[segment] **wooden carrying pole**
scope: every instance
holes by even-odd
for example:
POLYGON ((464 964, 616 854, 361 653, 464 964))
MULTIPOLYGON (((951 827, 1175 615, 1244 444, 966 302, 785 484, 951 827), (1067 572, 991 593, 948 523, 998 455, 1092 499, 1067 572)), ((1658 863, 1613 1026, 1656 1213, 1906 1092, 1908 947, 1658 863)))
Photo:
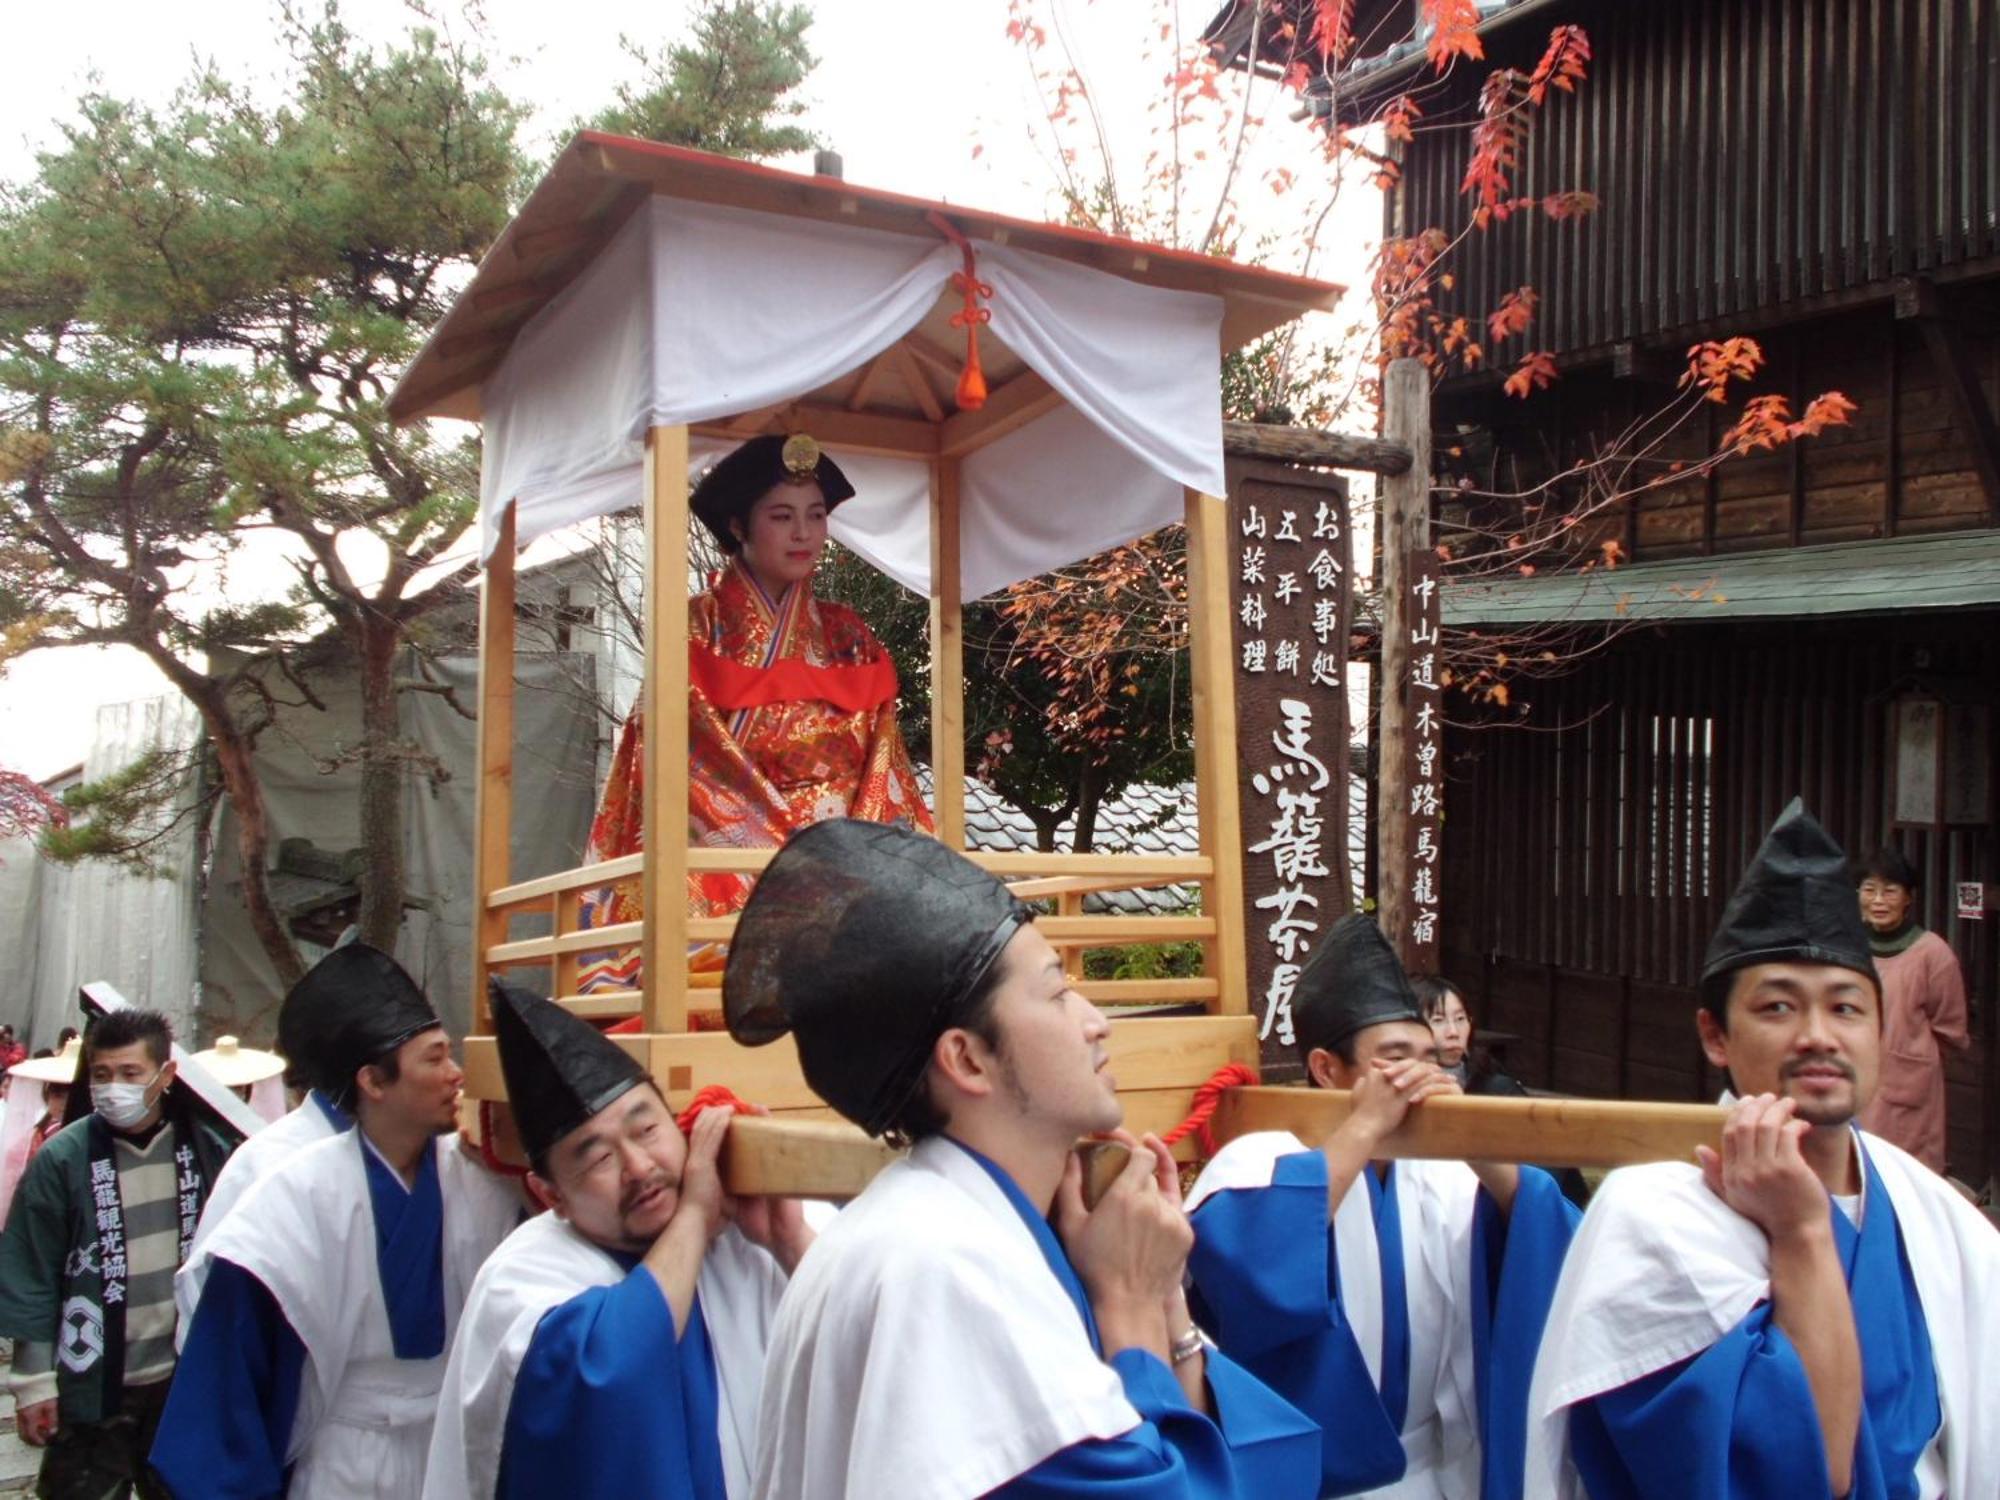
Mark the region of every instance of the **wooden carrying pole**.
MULTIPOLYGON (((1430 1099, 1406 1114, 1403 1124, 1378 1146, 1378 1159, 1456 1159, 1604 1168, 1667 1160, 1692 1162, 1696 1144, 1719 1145, 1727 1110, 1712 1105, 1564 1098, 1449 1096, 1430 1099)), ((1315 1146, 1349 1117, 1352 1098, 1346 1091, 1269 1087, 1229 1089, 1219 1104, 1214 1129, 1219 1140, 1257 1131, 1283 1130, 1315 1146)))
MULTIPOLYGON (((1449 1097, 1425 1101, 1377 1149, 1381 1159, 1482 1160, 1605 1168, 1659 1161, 1692 1162, 1696 1144, 1719 1146, 1726 1111, 1720 1106, 1553 1098, 1449 1097)), ((897 1153, 845 1123, 741 1116, 733 1124, 722 1164, 729 1191, 840 1198, 854 1194, 897 1153)), ((1351 1097, 1344 1091, 1245 1086, 1225 1092, 1212 1125, 1219 1141, 1255 1131, 1284 1130, 1315 1146, 1348 1118, 1351 1097)), ((1093 1153, 1090 1180, 1100 1188, 1122 1167, 1123 1152, 1112 1146, 1093 1153)))

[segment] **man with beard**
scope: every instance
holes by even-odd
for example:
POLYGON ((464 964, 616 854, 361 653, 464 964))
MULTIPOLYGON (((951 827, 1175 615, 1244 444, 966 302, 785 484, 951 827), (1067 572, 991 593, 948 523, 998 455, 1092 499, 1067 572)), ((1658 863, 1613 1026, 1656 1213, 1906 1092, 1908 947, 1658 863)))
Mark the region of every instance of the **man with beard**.
POLYGON ((548 1000, 494 980, 489 1004, 511 1106, 532 1165, 531 1183, 552 1208, 513 1232, 482 1268, 467 1303, 444 1380, 424 1491, 427 1500, 521 1500, 561 1494, 572 1500, 742 1500, 748 1493, 766 1341, 785 1280, 812 1238, 796 1200, 731 1200, 721 1190, 716 1156, 731 1119, 728 1109, 706 1109, 685 1141, 656 1085, 639 1064, 593 1026, 548 1000))
POLYGON ((342 1500, 362 1494, 415 1500, 421 1490, 436 1402, 456 1317, 478 1268, 518 1220, 521 1201, 513 1185, 487 1171, 452 1135, 463 1078, 440 1020, 415 982, 383 954, 366 982, 345 988, 323 1050, 334 1103, 354 1116, 355 1129, 306 1147, 249 1191, 204 1247, 211 1262, 151 1459, 174 1494, 188 1500, 342 1500))
POLYGON ((179 1338, 184 1342, 205 1282, 210 1261, 208 1246, 219 1226, 256 1184, 309 1145, 345 1132, 354 1124, 351 1115, 333 1101, 344 1081, 331 1076, 326 1050, 346 997, 396 990, 401 970, 392 957, 364 943, 350 943, 327 954, 289 991, 281 1005, 277 1022, 278 1050, 286 1062, 286 1083, 305 1095, 292 1110, 246 1140, 225 1165, 204 1208, 187 1261, 175 1279, 179 1338))
POLYGON ((1667 1163, 1613 1172, 1592 1202, 1564 1268, 1530 1395, 1528 1493, 1613 1499, 1700 1495, 1706 1500, 1774 1500, 1811 1494, 1910 1500, 2000 1494, 2000 1365, 1981 1344, 2000 1318, 2000 1235, 1970 1204, 1908 1154, 1853 1125, 1878 1084, 1882 1022, 1880 991, 1842 853, 1795 799, 1778 819, 1729 902, 1706 955, 1696 1022, 1707 1057, 1729 1074, 1736 1097, 1718 1150, 1699 1148, 1699 1165, 1667 1163))
POLYGON ((741 914, 724 976, 724 1014, 736 1040, 758 1046, 792 1034, 807 1082, 837 1110, 869 1132, 915 1142, 908 1158, 886 1167, 820 1236, 784 1294, 766 1367, 753 1494, 765 1500, 965 1500, 978 1495, 1176 1500, 1244 1495, 1293 1500, 1316 1492, 1319 1430, 1243 1371, 1205 1347, 1188 1315, 1181 1283, 1191 1238, 1167 1148, 1117 1131, 1131 1161, 1093 1209, 1084 1205, 1078 1137, 1117 1128, 1123 1110, 1106 1067, 1107 1020, 1073 988, 1028 910, 993 877, 928 836, 880 824, 834 819, 799 832, 772 860, 741 914))

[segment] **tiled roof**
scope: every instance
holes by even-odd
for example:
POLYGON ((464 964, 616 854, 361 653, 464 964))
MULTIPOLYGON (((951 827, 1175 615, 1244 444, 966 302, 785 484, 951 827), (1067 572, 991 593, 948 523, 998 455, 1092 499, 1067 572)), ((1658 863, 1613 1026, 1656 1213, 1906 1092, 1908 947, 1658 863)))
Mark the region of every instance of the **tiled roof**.
MULTIPOLYGON (((1177 786, 1133 785, 1099 806, 1094 852, 1192 856, 1199 853, 1195 785, 1190 781, 1177 786)), ((969 775, 966 779, 965 806, 968 845, 974 849, 1008 851, 1037 848, 1034 822, 985 783, 969 775)), ((1193 885, 1173 885, 1148 890, 1090 893, 1082 901, 1085 913, 1166 915, 1184 911, 1196 905, 1198 893, 1193 885)), ((1365 782, 1357 776, 1350 779, 1350 860, 1355 871, 1362 868, 1365 844, 1365 782)), ((1057 846, 1068 850, 1075 836, 1074 817, 1058 827, 1057 846)), ((931 791, 929 767, 918 768, 927 798, 931 791)))

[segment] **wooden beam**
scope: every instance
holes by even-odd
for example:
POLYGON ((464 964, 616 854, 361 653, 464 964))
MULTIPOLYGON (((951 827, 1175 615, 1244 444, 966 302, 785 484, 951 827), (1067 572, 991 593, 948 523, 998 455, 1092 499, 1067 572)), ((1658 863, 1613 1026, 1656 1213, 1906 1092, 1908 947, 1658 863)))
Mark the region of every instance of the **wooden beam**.
POLYGON ((945 411, 922 367, 906 346, 897 343, 888 352, 894 361, 902 382, 919 407, 926 421, 936 424, 945 420, 945 411))
MULTIPOLYGON (((1541 1097, 1449 1096, 1434 1098, 1413 1109, 1376 1152, 1379 1159, 1460 1159, 1603 1168, 1667 1160, 1691 1162, 1696 1144, 1718 1146, 1727 1112, 1722 1106, 1541 1097)), ((1316 1146, 1349 1116, 1352 1097, 1344 1091, 1303 1088, 1254 1087, 1226 1091, 1213 1126, 1220 1141, 1257 1131, 1282 1130, 1316 1146)))
POLYGON ((557 892, 585 890, 612 883, 640 873, 645 866, 642 852, 521 882, 487 892, 485 897, 488 907, 508 907, 531 904, 557 892))
POLYGON ((488 894, 507 885, 511 872, 511 821, 515 694, 514 673, 516 609, 515 506, 510 502, 502 513, 497 541, 481 581, 479 619, 476 811, 474 836, 475 926, 470 1014, 474 1032, 487 1030, 487 950, 507 939, 508 915, 488 904, 488 894))
POLYGON ((965 813, 964 680, 960 538, 960 464, 955 457, 940 457, 931 466, 930 523, 931 594, 929 616, 931 652, 932 767, 934 816, 938 837, 949 847, 964 850, 966 843, 965 813))
POLYGON ((695 424, 694 433, 736 442, 770 427, 775 416, 788 431, 805 431, 828 446, 866 454, 900 457, 932 458, 938 454, 940 428, 918 418, 892 416, 815 403, 796 402, 768 415, 759 413, 757 426, 745 427, 741 418, 695 424))
POLYGON ((865 367, 847 401, 848 410, 857 412, 866 409, 878 384, 890 365, 892 349, 885 349, 865 367))
POLYGON ((941 454, 947 457, 963 458, 1064 404, 1064 398, 1039 375, 1026 370, 1005 385, 990 393, 985 404, 975 411, 959 411, 947 417, 939 429, 941 454))
POLYGON ((1199 846, 1213 871, 1203 883, 1204 906, 1213 934, 1204 938, 1204 973, 1221 987, 1210 1013, 1248 1014, 1249 1004, 1243 898, 1243 843, 1239 810, 1232 618, 1230 598, 1228 512, 1222 500, 1188 488, 1185 497, 1190 663, 1199 846))
POLYGON ((688 922, 684 851, 689 803, 688 692, 688 428, 655 426, 648 433, 645 469, 645 614, 643 844, 647 863, 640 883, 644 905, 643 980, 645 1024, 650 1032, 678 1032, 686 1030, 685 976, 688 922))
POLYGON ((623 222, 624 213, 615 214, 523 232, 514 237, 509 247, 517 260, 526 262, 559 257, 581 250, 599 248, 623 222))
POLYGON ((1950 403, 1956 427, 1967 441, 1986 500, 1989 521, 2000 519, 2000 425, 1986 399, 1977 368, 1965 346, 1960 325, 1950 317, 1934 284, 1926 278, 1905 278, 1896 283, 1896 316, 1916 321, 1924 337, 1929 355, 1950 403))
POLYGON ((1254 458, 1387 475, 1405 474, 1410 468, 1410 452, 1403 444, 1387 439, 1268 424, 1225 421, 1223 449, 1229 456, 1254 458))
POLYGON ((533 275, 518 281, 476 290, 471 294, 471 305, 477 312, 488 313, 527 304, 539 304, 559 289, 551 280, 533 275))
POLYGON ((1410 469, 1386 479, 1380 490, 1381 605, 1383 629, 1379 664, 1378 817, 1377 914, 1384 934, 1407 965, 1410 954, 1409 893, 1412 879, 1408 779, 1411 722, 1406 693, 1412 623, 1409 560, 1411 550, 1429 543, 1430 437, 1429 372, 1415 359, 1399 359, 1390 363, 1384 383, 1383 417, 1386 435, 1413 456, 1410 469))

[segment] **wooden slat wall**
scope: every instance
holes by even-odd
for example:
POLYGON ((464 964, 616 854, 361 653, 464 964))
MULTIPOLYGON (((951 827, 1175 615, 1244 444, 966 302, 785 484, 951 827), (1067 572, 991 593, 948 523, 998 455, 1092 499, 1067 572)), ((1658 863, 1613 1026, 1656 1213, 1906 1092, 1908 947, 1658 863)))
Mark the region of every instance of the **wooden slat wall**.
POLYGON ((1454 728, 1448 742, 1450 830, 1444 857, 1445 972, 1468 992, 1481 1025, 1514 1035, 1504 1062, 1528 1083, 1586 1095, 1699 1099, 1717 1088, 1696 1047, 1692 1021, 1702 951, 1732 887, 1781 806, 1796 793, 1853 854, 1895 839, 1925 875, 1923 921, 1954 945, 1973 993, 1979 1046, 1947 1062, 1953 1168, 1974 1183, 2000 1168, 2000 1087, 1984 1078, 1994 1055, 2000 957, 1991 922, 1958 921, 1952 906, 1953 883, 2000 874, 2000 832, 1992 825, 1931 834, 1887 828, 1887 701, 1913 676, 1988 682, 1990 641, 2000 637, 2000 612, 1922 618, 1649 629, 1629 633, 1573 674, 1521 690, 1531 701, 1527 728, 1454 728))
MULTIPOLYGON (((1488 54, 1496 63, 1531 69, 1557 20, 1585 25, 1596 61, 1575 97, 1553 96, 1530 132, 1515 188, 1532 196, 1581 187, 1600 196, 1601 211, 1578 224, 1525 215, 1478 236, 1457 260, 1458 287, 1440 300, 1478 322, 1512 288, 1531 282, 1545 293, 1534 345, 1572 354, 1790 303, 1840 297, 1905 274, 1953 275, 2000 255, 2000 21, 1990 0, 1662 0, 1581 0, 1488 34, 1488 54)), ((1423 131, 1404 156, 1404 220, 1412 226, 1463 224, 1470 206, 1460 193, 1468 145, 1460 131, 1423 131)), ((1417 81, 1428 124, 1472 118, 1485 68, 1461 68, 1442 85, 1417 81)))
MULTIPOLYGON (((1603 542, 1616 539, 1630 560, 1688 557, 1979 528, 2000 524, 2000 516, 1983 490, 1970 437, 1961 427, 1923 337, 1886 303, 1761 332, 1765 375, 1726 409, 1712 408, 1681 427, 1661 450, 1657 467, 1637 466, 1625 482, 1633 489, 1662 475, 1670 462, 1692 463, 1719 447, 1722 434, 1749 395, 1783 392, 1797 410, 1822 391, 1839 390, 1858 404, 1852 422, 1785 449, 1730 458, 1706 477, 1692 476, 1594 511, 1569 533, 1566 544, 1578 559, 1597 558, 1603 542)), ((1528 492, 1576 463, 1607 453, 1636 415, 1665 411, 1675 395, 1670 386, 1612 379, 1601 369, 1574 371, 1526 403, 1487 392, 1441 391, 1437 405, 1439 430, 1484 429, 1493 434, 1493 456, 1440 446, 1444 477, 1504 496, 1528 492)), ((1944 293, 1955 329, 1968 350, 1990 409, 2000 412, 2000 279, 1950 288, 1944 293)), ((1520 522, 1505 499, 1469 506, 1448 492, 1438 516, 1438 534, 1462 556, 1492 545, 1475 534, 1454 531, 1468 523, 1503 536, 1520 522)))

